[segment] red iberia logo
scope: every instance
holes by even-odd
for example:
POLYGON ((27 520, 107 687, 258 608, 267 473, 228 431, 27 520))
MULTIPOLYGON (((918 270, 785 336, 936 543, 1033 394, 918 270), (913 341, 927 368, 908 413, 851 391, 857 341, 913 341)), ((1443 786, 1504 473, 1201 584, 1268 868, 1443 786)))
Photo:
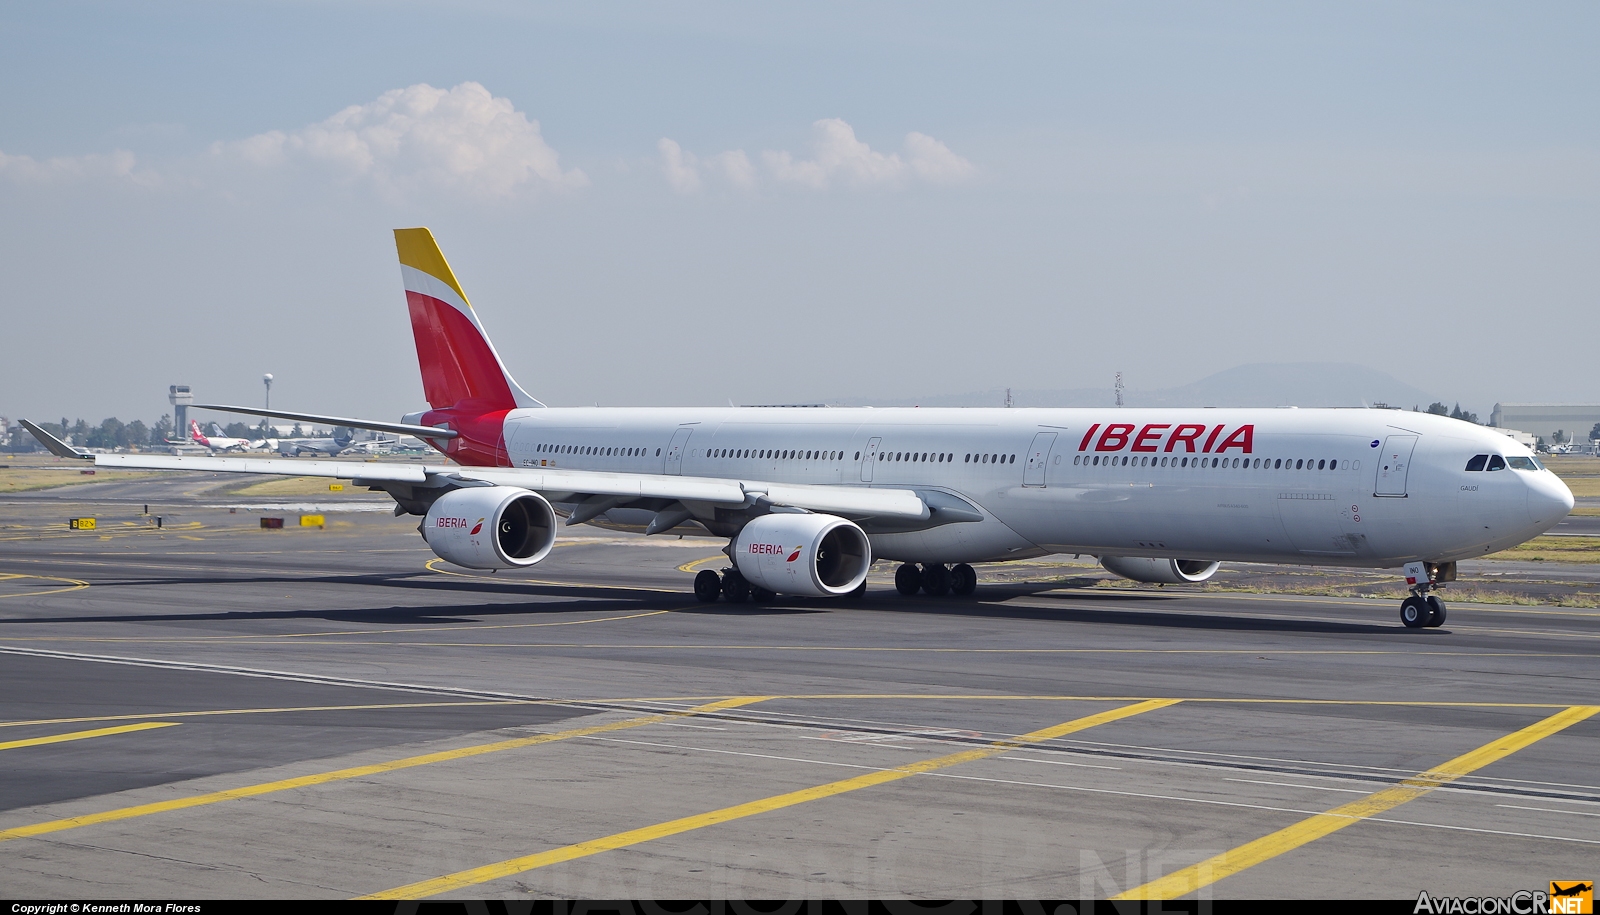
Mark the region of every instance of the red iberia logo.
POLYGON ((786 562, 795 562, 800 555, 802 548, 797 548, 792 554, 787 557, 786 562))
POLYGON ((480 532, 485 518, 479 518, 475 524, 469 532, 469 535, 476 535, 480 532))

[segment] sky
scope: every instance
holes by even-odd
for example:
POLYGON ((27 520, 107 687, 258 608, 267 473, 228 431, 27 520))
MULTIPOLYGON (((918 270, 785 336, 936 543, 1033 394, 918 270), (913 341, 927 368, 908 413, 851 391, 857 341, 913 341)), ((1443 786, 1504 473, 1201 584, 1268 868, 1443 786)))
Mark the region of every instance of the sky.
POLYGON ((202 401, 260 404, 265 371, 276 407, 384 419, 424 407, 390 229, 429 225, 517 381, 549 405, 653 405, 895 400, 984 390, 1106 387, 1120 370, 1129 389, 1171 388, 1247 362, 1348 362, 1377 369, 1486 416, 1495 401, 1600 401, 1593 349, 1600 336, 1600 5, 1443 3, 732 3, 0 2, 0 265, 8 279, 0 326, 0 415, 155 420, 171 383, 189 383, 202 401))

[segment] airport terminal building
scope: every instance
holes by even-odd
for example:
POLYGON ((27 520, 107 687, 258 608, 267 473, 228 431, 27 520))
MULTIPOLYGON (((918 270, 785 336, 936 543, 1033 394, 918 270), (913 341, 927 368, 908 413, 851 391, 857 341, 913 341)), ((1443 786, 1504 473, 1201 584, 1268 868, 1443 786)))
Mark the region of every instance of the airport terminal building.
POLYGON ((1552 443, 1555 431, 1560 430, 1577 442, 1587 441, 1590 432, 1600 420, 1600 404, 1516 403, 1496 403, 1490 421, 1490 426, 1523 431, 1552 443))

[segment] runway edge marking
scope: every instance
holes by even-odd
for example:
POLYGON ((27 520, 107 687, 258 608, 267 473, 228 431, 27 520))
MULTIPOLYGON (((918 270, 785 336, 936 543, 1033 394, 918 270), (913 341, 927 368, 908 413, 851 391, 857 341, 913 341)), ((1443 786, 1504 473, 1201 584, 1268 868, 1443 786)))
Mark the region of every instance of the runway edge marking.
POLYGON ((1365 819, 1371 818, 1419 797, 1600 713, 1600 706, 1573 706, 1403 781, 1280 830, 1153 881, 1128 890, 1111 898, 1157 900, 1180 897, 1302 846, 1365 819))
POLYGON ((0 830, 0 842, 48 834, 86 826, 119 821, 156 814, 401 770, 624 729, 743 706, 766 700, 766 696, 746 696, 727 699, 688 709, 597 725, 426 754, 202 794, 190 797, 138 805, 0 830))
POLYGON ((1181 699, 1158 699, 1143 701, 1076 719, 1015 737, 997 740, 988 746, 894 767, 637 829, 421 881, 358 898, 363 899, 418 899, 564 862, 854 791, 994 756, 1026 745, 1052 739, 1180 703, 1181 699))

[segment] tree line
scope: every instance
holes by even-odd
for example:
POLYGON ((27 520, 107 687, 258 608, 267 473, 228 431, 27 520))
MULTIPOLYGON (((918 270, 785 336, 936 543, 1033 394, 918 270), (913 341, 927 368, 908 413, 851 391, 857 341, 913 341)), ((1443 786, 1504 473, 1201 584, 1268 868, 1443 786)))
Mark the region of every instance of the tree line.
MULTIPOLYGON (((97 425, 91 425, 81 418, 71 422, 64 416, 57 422, 38 422, 39 426, 58 438, 78 447, 111 449, 116 448, 131 449, 165 445, 168 440, 188 440, 187 429, 176 435, 171 414, 166 414, 149 426, 139 419, 124 423, 115 417, 105 418, 97 425)), ((38 450, 34 437, 20 430, 7 441, 3 441, 8 430, 0 430, 0 445, 7 452, 24 452, 38 450)), ((235 421, 224 428, 224 435, 241 438, 260 438, 262 429, 235 421)))

